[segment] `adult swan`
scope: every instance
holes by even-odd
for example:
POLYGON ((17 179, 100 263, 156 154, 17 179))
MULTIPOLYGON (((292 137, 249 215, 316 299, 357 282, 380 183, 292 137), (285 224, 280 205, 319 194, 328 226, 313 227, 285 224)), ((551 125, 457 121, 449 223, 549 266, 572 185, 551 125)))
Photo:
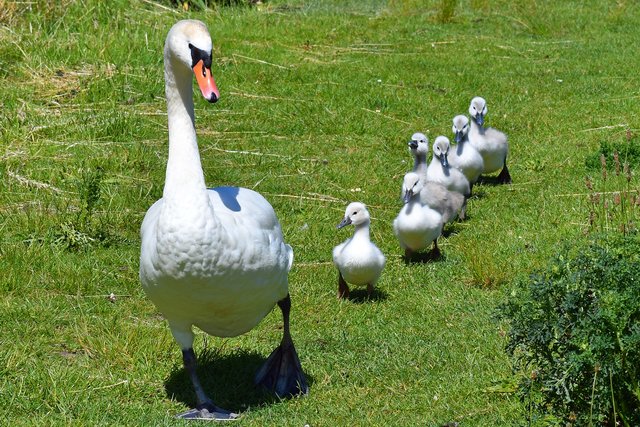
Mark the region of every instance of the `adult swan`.
POLYGON ((218 101, 219 93, 211 73, 212 42, 205 24, 194 20, 184 20, 175 24, 168 33, 164 49, 165 85, 168 115, 169 151, 163 197, 152 205, 146 214, 141 227, 140 279, 143 289, 168 321, 173 336, 182 349, 184 367, 194 387, 197 401, 196 408, 177 416, 184 418, 232 419, 238 416, 215 405, 202 388, 196 373, 196 357, 192 348, 194 339, 193 326, 217 337, 233 337, 251 330, 278 304, 283 314, 284 324, 282 341, 255 376, 255 381, 282 396, 308 393, 308 387, 289 330, 290 298, 288 292, 288 274, 293 262, 293 249, 284 242, 280 225, 272 207, 260 194, 248 189, 236 187, 206 188, 196 139, 192 82, 194 73, 203 96, 211 103, 218 101))

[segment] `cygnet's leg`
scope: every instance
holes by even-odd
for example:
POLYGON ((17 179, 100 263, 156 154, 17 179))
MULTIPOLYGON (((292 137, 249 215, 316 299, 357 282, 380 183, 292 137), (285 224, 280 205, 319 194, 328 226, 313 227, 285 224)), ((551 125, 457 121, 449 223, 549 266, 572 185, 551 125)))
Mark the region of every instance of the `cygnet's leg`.
POLYGON ((411 249, 407 248, 405 248, 405 260, 410 261, 414 253, 411 249))
POLYGON ((461 221, 464 221, 466 218, 466 211, 468 198, 465 196, 463 204, 460 210, 459 216, 458 216, 461 221))
POLYGON ((237 418, 238 414, 232 413, 215 405, 212 401, 205 393, 200 383, 196 370, 197 363, 195 354, 192 348, 182 350, 184 367, 189 375, 195 391, 197 403, 196 408, 180 414, 176 417, 184 419, 196 419, 219 420, 232 420, 237 418))
POLYGON ((254 382, 274 392, 279 397, 286 397, 296 395, 303 395, 308 393, 308 385, 290 334, 290 314, 291 302, 289 294, 277 303, 282 312, 283 318, 283 337, 280 344, 271 354, 263 365, 256 374, 254 382))
POLYGON ((368 283, 367 286, 368 297, 371 298, 372 295, 374 290, 374 287, 372 283, 368 283))
POLYGON ((497 178, 498 182, 502 184, 511 184, 512 180, 509 172, 507 166, 506 157, 504 163, 504 164, 502 169, 500 173, 497 178))
POLYGON ((433 242, 433 247, 431 253, 433 259, 436 259, 441 257, 441 252, 437 244, 437 240, 436 238, 433 242))
POLYGON ((340 271, 339 273, 338 288, 337 297, 343 299, 348 299, 350 294, 350 291, 348 286, 341 273, 340 271))

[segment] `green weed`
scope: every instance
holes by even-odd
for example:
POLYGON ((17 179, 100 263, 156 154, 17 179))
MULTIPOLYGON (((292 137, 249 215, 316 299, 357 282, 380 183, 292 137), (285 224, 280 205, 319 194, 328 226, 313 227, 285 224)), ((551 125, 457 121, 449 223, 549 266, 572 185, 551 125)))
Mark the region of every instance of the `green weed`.
MULTIPOLYGON (((637 235, 624 236, 613 234, 608 237, 594 236, 585 246, 565 250, 551 262, 548 268, 513 287, 508 301, 501 306, 502 315, 510 321, 508 349, 517 367, 525 372, 518 387, 522 398, 537 414, 552 413, 563 422, 572 425, 636 425, 640 420, 640 400, 637 395, 640 388, 640 327, 638 320, 640 313, 640 287, 636 284, 640 273, 639 249, 640 241, 637 235)), ((529 422, 534 418, 531 412, 529 422)))

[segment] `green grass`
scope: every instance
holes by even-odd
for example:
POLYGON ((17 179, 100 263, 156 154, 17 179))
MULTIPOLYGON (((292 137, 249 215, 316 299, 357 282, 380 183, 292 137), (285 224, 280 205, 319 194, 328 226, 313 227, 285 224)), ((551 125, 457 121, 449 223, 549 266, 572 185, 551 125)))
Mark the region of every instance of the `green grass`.
POLYGON ((175 425, 174 414, 195 403, 179 352, 162 317, 144 295, 138 283, 139 226, 146 209, 162 194, 167 142, 161 50, 166 32, 176 20, 189 17, 206 21, 214 40, 214 73, 222 98, 215 106, 196 100, 197 129, 206 179, 211 186, 232 184, 257 189, 273 204, 296 257, 290 280, 293 303, 293 335, 312 389, 307 398, 279 401, 252 388, 252 374, 280 338, 281 315, 275 310, 255 330, 239 338, 221 340, 198 334, 195 351, 202 354, 203 383, 220 406, 245 413, 238 425, 439 425, 456 420, 465 426, 512 425, 526 421, 526 410, 508 389, 512 379, 500 326, 493 318, 494 308, 512 281, 543 265, 563 240, 579 240, 588 226, 589 204, 584 159, 598 152, 602 141, 623 142, 626 131, 638 132, 640 12, 634 2, 442 1, 393 0, 385 1, 276 0, 254 7, 215 7, 199 13, 166 9, 172 2, 77 1, 21 3, 0 0, 0 237, 0 349, 0 423, 30 425, 175 425), (390 225, 399 208, 401 177, 412 165, 405 143, 414 131, 450 136, 452 116, 466 112, 469 100, 478 94, 488 99, 488 124, 509 133, 512 186, 479 185, 468 209, 469 221, 455 225, 441 244, 445 259, 427 264, 405 265, 390 225), (337 275, 331 263, 331 248, 350 234, 335 228, 348 201, 366 202, 373 216, 372 237, 389 258, 373 301, 336 301, 337 275))

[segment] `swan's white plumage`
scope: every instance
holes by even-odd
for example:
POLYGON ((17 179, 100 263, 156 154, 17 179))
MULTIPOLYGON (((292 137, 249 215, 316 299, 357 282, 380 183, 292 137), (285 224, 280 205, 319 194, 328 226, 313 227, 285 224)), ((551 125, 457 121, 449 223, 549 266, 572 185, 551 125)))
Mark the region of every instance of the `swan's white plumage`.
POLYGON ((342 243, 334 247, 332 254, 334 263, 347 283, 360 286, 367 285, 375 285, 379 278, 384 268, 386 260, 379 248, 370 240, 370 216, 365 205, 358 202, 350 203, 345 212, 345 219, 349 217, 349 223, 355 225, 355 230, 353 236, 342 243))
POLYGON ((211 40, 202 22, 185 20, 175 25, 168 34, 165 46, 165 73, 169 134, 169 153, 163 197, 151 206, 144 219, 141 228, 140 279, 145 292, 167 319, 173 334, 183 350, 191 347, 193 342, 192 324, 212 335, 226 337, 239 335, 253 328, 288 292, 287 276, 293 260, 293 250, 284 241, 279 223, 272 207, 260 194, 248 189, 233 187, 206 188, 196 140, 193 113, 191 59, 187 45, 192 44, 204 51, 211 51, 211 40))
POLYGON ((481 154, 484 163, 483 174, 493 173, 504 167, 509 149, 506 135, 498 130, 490 127, 486 128, 483 126, 484 118, 488 111, 485 100, 480 97, 474 97, 471 102, 469 108, 469 112, 471 116, 470 124, 469 141, 474 148, 481 154))
POLYGON ((481 155, 474 146, 469 143, 469 132, 470 128, 469 119, 463 115, 458 115, 453 118, 453 125, 452 129, 456 137, 457 144, 452 147, 449 154, 449 161, 452 166, 462 172, 468 180, 470 184, 476 183, 484 169, 484 161, 481 155))
POLYGON ((447 161, 450 144, 448 138, 444 136, 438 136, 434 142, 433 147, 433 157, 427 169, 427 180, 437 182, 445 186, 448 190, 457 192, 466 197, 470 192, 470 186, 469 182, 462 172, 457 169, 450 166, 447 161))
MULTIPOLYGON (((141 280, 146 293, 168 320, 172 329, 189 329, 193 325, 214 336, 227 337, 239 335, 253 328, 273 307, 275 303, 287 295, 287 274, 293 262, 293 252, 290 246, 284 243, 280 227, 271 207, 264 198, 252 190, 224 187, 208 190, 210 207, 216 215, 196 217, 184 223, 167 211, 163 198, 154 204, 145 218, 142 228, 141 280)), ((189 343, 180 343, 183 347, 189 343)))
MULTIPOLYGON (((420 202, 427 205, 442 215, 445 223, 455 220, 462 209, 464 205, 465 199, 463 195, 457 192, 448 190, 445 186, 440 183, 427 180, 427 170, 428 166, 427 159, 429 148, 428 138, 423 134, 418 132, 413 134, 409 146, 409 150, 414 158, 414 166, 412 172, 418 174, 422 183, 422 188, 420 192, 420 202)), ((403 185, 403 195, 405 190, 403 185)))
POLYGON ((402 248, 417 251, 427 247, 439 237, 442 231, 443 225, 443 220, 442 215, 435 210, 420 202, 420 192, 422 189, 422 183, 418 174, 410 172, 405 175, 403 182, 403 189, 405 193, 409 193, 407 203, 403 205, 398 215, 393 222, 393 230, 402 248))

